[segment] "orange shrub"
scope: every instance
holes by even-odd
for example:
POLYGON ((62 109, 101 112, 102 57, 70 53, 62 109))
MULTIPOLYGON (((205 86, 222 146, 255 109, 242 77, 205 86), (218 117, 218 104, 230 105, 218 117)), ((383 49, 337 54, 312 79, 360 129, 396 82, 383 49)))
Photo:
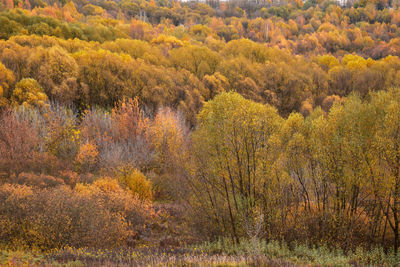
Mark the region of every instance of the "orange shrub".
POLYGON ((132 192, 133 195, 145 200, 151 200, 153 195, 152 190, 152 186, 151 182, 147 179, 145 175, 135 168, 133 171, 123 172, 118 176, 118 178, 122 184, 124 184, 129 191, 132 192))
POLYGON ((76 247, 87 247, 104 248, 120 246, 131 244, 133 239, 145 229, 149 221, 154 219, 155 213, 151 205, 133 197, 119 186, 117 181, 105 178, 90 185, 77 184, 75 189, 63 186, 41 189, 36 189, 30 186, 5 184, 0 187, 0 245, 14 249, 19 248, 34 248, 45 250, 67 246, 76 247))
POLYGON ((75 159, 75 161, 78 167, 81 172, 89 172, 93 170, 98 161, 98 157, 99 151, 98 153, 97 145, 91 142, 87 142, 85 143, 80 145, 80 148, 78 153, 75 159))

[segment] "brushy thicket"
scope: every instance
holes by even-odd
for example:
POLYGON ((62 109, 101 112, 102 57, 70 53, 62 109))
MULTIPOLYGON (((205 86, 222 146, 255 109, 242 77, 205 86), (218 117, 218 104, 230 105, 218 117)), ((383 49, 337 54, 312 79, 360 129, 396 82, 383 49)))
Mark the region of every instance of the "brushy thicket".
MULTIPOLYGON (((180 131, 179 117, 176 113, 167 109, 160 110, 160 114, 153 121, 146 118, 138 105, 137 99, 123 100, 110 112, 95 109, 86 111, 79 119, 73 111, 55 104, 39 109, 24 107, 2 110, 0 116, 0 247, 11 249, 31 249, 44 251, 61 248, 68 246, 77 248, 81 247, 98 248, 131 247, 144 243, 158 244, 164 237, 157 241, 157 232, 165 231, 168 236, 168 226, 163 225, 164 212, 154 206, 152 202, 155 196, 168 195, 169 189, 160 185, 173 177, 161 180, 149 178, 160 177, 173 167, 168 163, 177 160, 178 149, 184 144, 178 140, 180 131)), ((176 185, 169 185, 175 190, 179 190, 176 185)), ((169 175, 173 175, 174 171, 169 171, 169 175)))
POLYGON ((77 184, 74 189, 64 185, 43 188, 27 185, 21 185, 5 184, 0 187, 0 207, 1 221, 0 238, 1 246, 13 249, 27 248, 45 250, 64 247, 63 246, 105 248, 122 246, 134 241, 136 235, 150 222, 155 219, 156 215, 150 203, 141 200, 121 188, 115 179, 100 179, 90 185, 77 184))

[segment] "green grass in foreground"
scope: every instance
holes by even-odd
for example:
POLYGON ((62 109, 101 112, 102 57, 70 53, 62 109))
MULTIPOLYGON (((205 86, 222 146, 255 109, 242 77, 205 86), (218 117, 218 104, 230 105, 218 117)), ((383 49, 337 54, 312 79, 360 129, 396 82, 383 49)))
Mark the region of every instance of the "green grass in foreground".
POLYGON ((345 253, 340 249, 330 249, 325 246, 313 247, 309 247, 303 244, 294 245, 290 250, 286 244, 275 241, 267 243, 265 241, 256 239, 252 240, 243 240, 238 244, 234 244, 228 239, 221 239, 214 242, 206 242, 200 245, 194 246, 193 249, 208 254, 231 255, 244 256, 250 258, 260 256, 264 256, 269 259, 279 259, 289 263, 302 265, 306 264, 317 265, 339 266, 360 265, 370 265, 389 266, 400 265, 400 253, 397 255, 392 251, 385 253, 383 248, 378 247, 368 251, 360 247, 353 251, 345 253))
POLYGON ((47 253, 0 250, 0 266, 189 266, 296 266, 301 265, 322 266, 334 266, 369 265, 389 266, 400 265, 400 257, 389 251, 386 255, 382 248, 376 248, 369 251, 360 248, 346 254, 340 250, 329 249, 324 246, 313 248, 303 245, 295 245, 290 250, 287 245, 276 242, 267 243, 260 240, 244 240, 239 244, 234 244, 227 239, 221 239, 214 242, 207 242, 194 246, 183 248, 173 248, 165 249, 146 247, 131 249, 98 250, 85 248, 72 248, 68 247, 60 250, 54 250, 47 253))

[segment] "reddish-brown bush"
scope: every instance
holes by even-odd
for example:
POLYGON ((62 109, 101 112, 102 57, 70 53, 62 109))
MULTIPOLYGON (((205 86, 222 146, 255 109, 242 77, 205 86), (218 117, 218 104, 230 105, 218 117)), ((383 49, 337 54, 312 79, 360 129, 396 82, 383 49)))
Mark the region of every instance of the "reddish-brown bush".
POLYGON ((30 121, 19 119, 12 110, 5 110, 0 115, 0 170, 6 171, 9 175, 14 173, 18 176, 19 173, 30 169, 37 164, 37 160, 39 155, 39 138, 37 130, 30 121))
POLYGON ((21 173, 17 176, 12 176, 9 178, 9 182, 15 184, 25 185, 35 187, 45 188, 48 187, 54 187, 65 184, 63 180, 64 179, 57 178, 49 175, 45 175, 43 174, 39 175, 31 173, 21 173))

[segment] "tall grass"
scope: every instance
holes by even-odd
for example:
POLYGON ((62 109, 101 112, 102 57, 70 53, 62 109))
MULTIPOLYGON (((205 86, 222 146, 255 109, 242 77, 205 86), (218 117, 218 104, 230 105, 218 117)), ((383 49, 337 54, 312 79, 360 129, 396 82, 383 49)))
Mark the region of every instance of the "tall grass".
POLYGON ((302 266, 306 265, 311 266, 400 266, 400 256, 390 251, 385 253, 383 249, 378 247, 368 250, 361 248, 346 253, 339 249, 329 248, 325 246, 311 247, 304 244, 293 244, 289 246, 283 242, 273 241, 269 242, 259 239, 242 240, 238 243, 233 243, 230 239, 222 238, 212 242, 207 242, 182 248, 159 248, 146 246, 138 248, 95 249, 87 248, 75 248, 67 247, 46 252, 0 251, 0 266, 129 266, 302 266))
POLYGON ((296 264, 305 264, 331 266, 368 265, 391 266, 400 265, 400 253, 396 254, 392 251, 384 252, 383 248, 379 247, 367 250, 360 247, 355 250, 344 253, 342 249, 329 248, 323 245, 316 247, 309 246, 305 244, 294 244, 289 247, 286 243, 275 241, 268 242, 260 239, 241 240, 240 243, 235 243, 230 239, 226 238, 222 238, 212 242, 205 242, 195 246, 191 246, 192 249, 200 251, 201 253, 210 254, 232 255, 243 256, 251 258, 260 257, 265 257, 269 259, 279 259, 296 264))

